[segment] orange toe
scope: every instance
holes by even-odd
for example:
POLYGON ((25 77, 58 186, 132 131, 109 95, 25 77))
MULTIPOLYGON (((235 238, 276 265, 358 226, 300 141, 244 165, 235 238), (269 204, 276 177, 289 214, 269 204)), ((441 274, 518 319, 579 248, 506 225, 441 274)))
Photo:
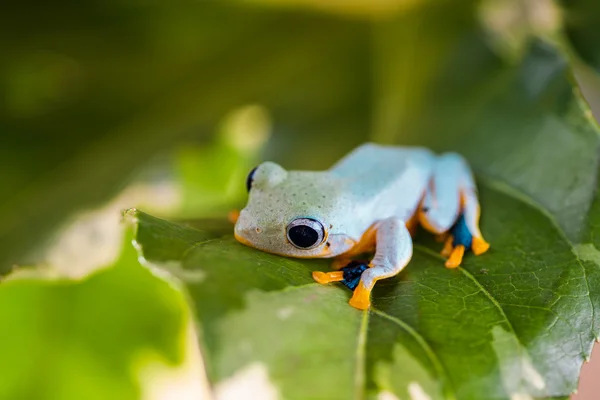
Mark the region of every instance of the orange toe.
POLYGON ((461 264, 463 256, 464 256, 465 247, 462 245, 458 245, 453 249, 449 259, 446 261, 445 266, 448 268, 456 268, 461 264))
POLYGON ((352 298, 348 301, 351 306, 360 310, 367 310, 370 306, 370 291, 364 286, 362 282, 360 282, 356 289, 355 288, 352 298))
POLYGON ((471 246, 472 250, 475 255, 480 255, 484 253, 490 248, 490 244, 487 242, 481 237, 482 238, 473 237, 471 246))
POLYGON ((340 281, 344 279, 343 276, 343 272, 341 271, 325 272, 317 271, 313 271, 312 276, 315 281, 321 284, 326 284, 332 282, 340 281))

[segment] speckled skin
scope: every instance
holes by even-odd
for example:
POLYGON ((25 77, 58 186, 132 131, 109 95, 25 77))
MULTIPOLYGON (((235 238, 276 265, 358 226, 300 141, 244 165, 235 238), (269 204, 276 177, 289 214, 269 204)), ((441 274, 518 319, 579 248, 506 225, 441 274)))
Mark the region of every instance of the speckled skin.
POLYGON ((422 148, 385 146, 368 143, 357 148, 327 171, 287 171, 275 163, 265 162, 256 169, 246 207, 241 211, 235 226, 235 236, 242 243, 264 251, 291 257, 308 258, 325 258, 349 255, 369 230, 375 230, 376 251, 370 268, 363 272, 361 279, 362 286, 369 292, 377 280, 397 274, 412 258, 412 240, 405 224, 416 214, 422 225, 434 233, 444 233, 455 223, 463 207, 467 226, 474 235, 481 236, 478 228, 479 208, 474 185, 468 165, 458 154, 446 154, 438 157, 429 150, 422 148), (296 218, 310 218, 321 222, 326 231, 323 242, 311 249, 300 249, 291 244, 286 237, 286 226, 296 218))
POLYGON ((235 227, 235 234, 244 243, 265 251, 288 256, 305 258, 318 257, 334 257, 348 251, 374 222, 396 216, 406 221, 413 215, 426 187, 435 157, 431 152, 425 149, 387 147, 366 143, 356 149, 327 171, 286 171, 276 164, 269 162, 262 163, 255 173, 247 205, 241 212, 235 227), (286 227, 293 219, 307 217, 319 220, 328 231, 327 239, 318 247, 308 250, 297 249, 286 240, 286 227))

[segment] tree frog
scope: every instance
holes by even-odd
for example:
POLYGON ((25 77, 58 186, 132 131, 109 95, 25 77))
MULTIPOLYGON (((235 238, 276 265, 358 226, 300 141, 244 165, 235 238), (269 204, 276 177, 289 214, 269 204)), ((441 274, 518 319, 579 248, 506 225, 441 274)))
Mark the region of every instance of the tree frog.
POLYGON ((235 237, 241 243, 266 252, 297 258, 334 258, 333 272, 313 271, 313 279, 322 284, 344 280, 342 268, 358 255, 375 250, 374 256, 362 273, 349 303, 353 307, 364 310, 370 306, 370 294, 376 281, 396 275, 406 266, 412 257, 413 247, 411 234, 419 224, 429 231, 440 236, 446 242, 441 253, 447 257, 446 268, 456 268, 461 264, 465 250, 470 249, 476 256, 486 252, 489 247, 479 229, 480 208, 473 177, 467 162, 457 153, 446 153, 438 156, 426 148, 386 146, 368 143, 356 148, 326 171, 288 171, 273 162, 265 162, 253 169, 247 177, 248 201, 237 217, 234 230, 235 237))

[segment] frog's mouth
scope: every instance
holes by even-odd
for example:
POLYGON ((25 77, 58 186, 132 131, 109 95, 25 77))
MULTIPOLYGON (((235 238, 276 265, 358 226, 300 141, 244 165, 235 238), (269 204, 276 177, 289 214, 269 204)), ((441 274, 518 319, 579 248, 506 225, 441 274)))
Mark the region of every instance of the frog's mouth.
POLYGON ((237 230, 234 230, 234 236, 236 240, 244 245, 251 247, 254 247, 251 242, 246 239, 242 236, 238 234, 237 230))

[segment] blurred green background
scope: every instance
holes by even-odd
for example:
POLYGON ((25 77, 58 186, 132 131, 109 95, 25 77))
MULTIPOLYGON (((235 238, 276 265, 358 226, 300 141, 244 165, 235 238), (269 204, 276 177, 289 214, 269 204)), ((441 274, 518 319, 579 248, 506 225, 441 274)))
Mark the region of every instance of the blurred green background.
MULTIPOLYGON (((546 1, 523 2, 517 0, 461 1, 393 0, 333 2, 271 1, 142 3, 136 1, 40 4, 24 2, 4 8, 1 14, 0 78, 2 134, 0 138, 0 269, 4 271, 13 264, 32 262, 31 249, 41 247, 47 234, 77 210, 104 203, 134 178, 162 175, 177 149, 206 146, 216 136, 219 122, 232 109, 250 104, 264 106, 272 125, 263 157, 285 162, 291 168, 324 168, 366 138, 389 143, 431 144, 419 137, 435 130, 441 141, 456 127, 426 120, 447 117, 448 104, 465 99, 502 73, 503 64, 498 59, 517 63, 531 34, 559 38, 562 5, 546 1)), ((567 32, 593 66, 595 45, 585 46, 585 40, 593 41, 595 6, 569 1, 564 15, 577 27, 567 32)), ((213 174, 219 174, 219 165, 211 165, 213 174)), ((475 107, 481 100, 471 99, 475 107)), ((589 87, 596 83, 593 75, 589 87)))
POLYGON ((96 398, 137 398, 140 384, 121 369, 150 347, 166 365, 179 365, 187 353, 184 339, 190 316, 180 292, 140 267, 131 246, 119 247, 132 233, 119 226, 119 210, 135 206, 178 221, 202 218, 221 233, 231 229, 224 220, 230 208, 243 205, 245 173, 259 160, 272 159, 290 168, 323 169, 364 140, 456 150, 467 155, 476 172, 506 180, 545 206, 571 240, 588 235, 585 222, 595 188, 597 149, 589 117, 570 109, 578 89, 571 67, 592 107, 600 100, 600 6, 595 1, 457 0, 389 0, 361 1, 273 0, 142 2, 141 1, 21 2, 0 6, 0 274, 6 275, 15 265, 40 267, 19 272, 51 279, 53 283, 13 279, 0 283, 0 337, 5 350, 17 349, 3 360, 24 360, 20 365, 0 365, 0 398, 73 398, 97 386, 96 398), (535 142, 540 156, 553 161, 544 176, 520 173, 521 148, 533 154, 523 132, 548 130, 536 113, 560 114, 575 134, 570 142, 535 142), (53 376, 42 371, 54 348, 72 350, 53 376), (64 276, 78 279, 100 266, 127 265, 114 275, 104 271, 79 285, 64 276), (86 342, 97 323, 108 328, 106 334, 86 342), (60 384, 71 373, 79 384, 66 389, 60 384), (36 343, 34 357, 17 352, 36 343), (115 354, 98 362, 95 352, 115 354), (495 155, 501 151, 515 156, 507 160, 495 155), (112 301, 101 306, 98 299, 106 296, 112 301), (122 282, 138 282, 133 289, 122 282), (23 332, 37 332, 24 340, 23 332), (127 303, 121 314, 112 312, 127 303), (85 210, 104 210, 99 215, 85 210))
POLYGON ((285 154, 292 166, 304 165, 309 148, 315 167, 323 167, 367 136, 370 99, 368 72, 370 65, 369 25, 364 21, 300 11, 286 11, 243 4, 211 1, 143 4, 128 1, 114 2, 36 4, 20 3, 1 13, 2 119, 0 234, 0 265, 22 262, 31 243, 39 243, 46 232, 78 208, 105 201, 143 168, 183 145, 204 143, 214 135, 217 123, 231 109, 249 103, 262 103, 274 117, 276 134, 270 144, 270 154, 285 154))

